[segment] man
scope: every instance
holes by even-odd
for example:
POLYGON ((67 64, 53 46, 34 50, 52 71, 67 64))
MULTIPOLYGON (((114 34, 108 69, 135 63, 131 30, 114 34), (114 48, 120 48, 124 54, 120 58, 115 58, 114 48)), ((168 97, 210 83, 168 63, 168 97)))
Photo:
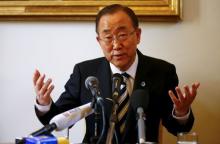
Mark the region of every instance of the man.
MULTIPOLYGON (((199 83, 192 84, 191 89, 187 84, 182 92, 178 85, 178 78, 175 70, 175 66, 167 62, 144 55, 137 49, 137 45, 140 43, 141 35, 141 30, 139 27, 137 17, 131 9, 118 4, 114 4, 106 7, 99 12, 96 18, 96 24, 97 40, 101 47, 105 57, 98 58, 93 60, 86 61, 75 65, 73 72, 70 77, 65 86, 65 90, 61 95, 59 99, 54 103, 51 97, 51 93, 54 87, 51 83, 52 79, 45 80, 45 75, 41 75, 38 70, 35 71, 33 80, 37 96, 36 105, 36 113, 38 117, 43 124, 48 124, 51 118, 60 113, 81 105, 91 102, 92 96, 90 92, 86 88, 84 84, 85 81, 88 76, 94 76, 98 78, 100 85, 100 89, 101 95, 104 99, 109 98, 111 99, 112 92, 111 88, 112 84, 111 80, 113 74, 126 72, 129 76, 131 90, 142 89, 149 89, 150 100, 147 112, 147 118, 145 122, 146 128, 146 141, 158 142, 158 132, 160 120, 162 122, 163 126, 165 126, 169 132, 175 135, 179 132, 190 131, 193 125, 194 119, 193 114, 190 107, 196 95, 199 83)), ((125 122, 125 126, 119 138, 120 143, 137 143, 136 115, 130 108, 127 112, 127 116, 125 122)), ((83 141, 89 143, 94 131, 94 115, 91 115, 86 118, 86 133, 83 141)), ((107 124, 106 129, 110 128, 108 124, 112 105, 105 101, 105 105, 107 124)), ((105 142, 107 134, 107 130, 106 130, 103 141, 105 142)))

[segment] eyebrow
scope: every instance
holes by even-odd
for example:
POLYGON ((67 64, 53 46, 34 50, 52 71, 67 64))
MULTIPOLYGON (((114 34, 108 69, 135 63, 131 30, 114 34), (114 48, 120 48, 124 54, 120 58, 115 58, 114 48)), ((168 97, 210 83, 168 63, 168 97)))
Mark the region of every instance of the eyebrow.
MULTIPOLYGON (((116 28, 115 31, 127 30, 126 29, 128 28, 125 26, 120 26, 116 28)), ((105 29, 101 32, 104 33, 110 33, 112 31, 109 29, 105 29)))

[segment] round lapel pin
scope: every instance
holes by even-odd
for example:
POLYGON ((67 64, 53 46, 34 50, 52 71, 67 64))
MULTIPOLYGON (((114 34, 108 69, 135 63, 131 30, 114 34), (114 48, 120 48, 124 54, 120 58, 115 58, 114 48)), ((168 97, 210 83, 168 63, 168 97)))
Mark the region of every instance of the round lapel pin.
POLYGON ((144 81, 142 81, 140 85, 143 87, 147 86, 146 85, 146 82, 144 81))

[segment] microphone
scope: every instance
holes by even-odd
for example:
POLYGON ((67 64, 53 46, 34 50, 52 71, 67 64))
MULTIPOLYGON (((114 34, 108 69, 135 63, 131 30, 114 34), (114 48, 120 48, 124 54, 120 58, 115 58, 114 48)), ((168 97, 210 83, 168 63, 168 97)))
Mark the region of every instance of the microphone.
POLYGON ((120 89, 120 87, 123 81, 123 78, 121 74, 117 73, 115 73, 114 75, 113 73, 112 80, 112 97, 115 102, 116 102, 120 94, 119 95, 120 89))
MULTIPOLYGON (((40 129, 30 134, 32 136, 37 136, 45 134, 49 134, 54 130, 60 131, 73 125, 77 122, 83 118, 84 118, 93 113, 94 113, 93 104, 94 103, 90 102, 79 107, 71 109, 62 113, 57 115, 50 120, 50 124, 46 125, 40 129)), ((99 83, 97 78, 93 76, 91 76, 86 79, 85 84, 86 88, 91 90, 92 95, 97 99, 98 103, 100 99, 103 99, 100 97, 100 92, 98 86, 99 83)))
POLYGON ((102 97, 101 96, 99 86, 99 82, 97 78, 93 76, 89 76, 85 81, 85 87, 89 90, 90 90, 94 98, 91 104, 91 106, 94 110, 94 136, 90 138, 90 142, 99 144, 101 141, 104 135, 105 129, 105 114, 104 101, 102 97), (98 108, 99 105, 101 107, 102 117, 102 130, 100 136, 99 135, 99 128, 98 128, 100 124, 100 110, 98 108))
POLYGON ((140 90, 135 90, 132 95, 130 99, 131 105, 131 107, 135 110, 133 111, 137 112, 138 125, 138 139, 140 144, 146 142, 145 133, 145 125, 144 120, 146 119, 145 116, 144 109, 145 111, 148 107, 149 101, 149 93, 147 88, 147 90, 143 90, 139 89, 140 90))
POLYGON ((51 125, 55 124, 56 126, 56 130, 59 131, 67 128, 73 125, 80 120, 88 116, 94 112, 94 111, 91 106, 91 102, 89 103, 88 103, 73 109, 71 109, 67 111, 57 115, 50 120, 50 125, 51 125))
POLYGON ((95 96, 95 98, 99 98, 100 97, 99 82, 97 78, 93 76, 91 76, 87 77, 87 79, 85 80, 85 84, 86 88, 90 90, 93 96, 95 96))
POLYGON ((30 134, 31 136, 36 137, 34 136, 46 135, 50 135, 51 132, 55 130, 60 131, 65 129, 73 125, 80 120, 88 116, 94 112, 93 108, 91 106, 91 102, 86 104, 85 104, 81 106, 74 108, 64 112, 57 115, 51 119, 48 125, 46 125, 40 129, 30 134))
POLYGON ((30 135, 34 137, 42 135, 50 135, 51 132, 57 128, 56 124, 54 123, 46 125, 45 126, 38 130, 30 134, 30 135))
POLYGON ((91 106, 91 102, 86 104, 85 104, 76 108, 71 109, 62 113, 57 115, 51 119, 48 125, 46 125, 40 129, 30 134, 30 135, 34 137, 37 136, 44 135, 48 135, 53 131, 55 130, 60 131, 65 129, 73 125, 80 120, 86 117, 94 112, 91 106))
POLYGON ((115 133, 115 128, 116 123, 118 120, 117 114, 117 110, 119 105, 118 102, 118 98, 120 95, 120 87, 123 81, 123 78, 121 74, 117 73, 115 73, 114 75, 113 73, 112 80, 112 98, 113 104, 111 113, 110 118, 110 123, 107 135, 106 144, 111 144, 112 142, 114 132, 115 134, 116 139, 116 143, 118 143, 118 138, 117 133, 115 133))

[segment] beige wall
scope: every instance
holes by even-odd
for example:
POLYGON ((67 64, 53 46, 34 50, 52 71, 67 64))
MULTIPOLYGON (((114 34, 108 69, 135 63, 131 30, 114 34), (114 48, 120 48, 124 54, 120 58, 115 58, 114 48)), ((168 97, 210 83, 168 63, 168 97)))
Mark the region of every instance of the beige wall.
MULTIPOLYGON (((35 94, 31 82, 33 70, 38 67, 42 72, 47 74, 47 76, 52 78, 55 85, 53 96, 55 100, 63 90, 63 86, 68 78, 75 63, 102 55, 102 53, 95 39, 94 22, 55 22, 51 23, 47 22, 0 22, 0 95, 0 134, 0 143, 5 142, 13 142, 15 137, 21 136, 25 136, 42 126, 35 116, 33 107, 35 94)), ((220 128, 219 124, 220 118, 220 58, 220 8, 220 0, 183 0, 184 10, 184 18, 182 22, 174 23, 141 23, 142 31, 142 41, 139 48, 144 54, 164 59, 175 64, 180 81, 180 86, 186 84, 190 84, 195 81, 200 81, 201 85, 198 95, 192 106, 195 116, 195 124, 192 130, 198 133, 201 144, 219 144, 220 140, 218 137, 220 133, 220 128)), ((164 128, 163 140, 163 144, 176 144, 176 138, 167 133, 164 128)), ((82 127, 77 127, 72 135, 74 142, 80 142, 83 136, 80 132, 83 132, 82 127)))
MULTIPOLYGON (((219 10, 220 0, 184 0, 184 16, 183 21, 177 24, 171 25, 162 24, 162 26, 156 26, 157 32, 162 31, 158 38, 158 43, 153 45, 152 52, 153 54, 170 60, 176 65, 180 81, 180 85, 186 84, 190 84, 194 81, 201 81, 201 86, 198 95, 192 106, 195 117, 195 124, 192 131, 198 132, 199 136, 200 144, 219 144, 220 142, 219 136, 220 132, 220 124, 219 126, 220 118, 220 27, 220 8, 219 10)), ((176 138, 167 133, 164 128, 163 144, 173 144, 176 142, 176 138)), ((144 24, 146 31, 147 31, 148 24, 144 24)))

